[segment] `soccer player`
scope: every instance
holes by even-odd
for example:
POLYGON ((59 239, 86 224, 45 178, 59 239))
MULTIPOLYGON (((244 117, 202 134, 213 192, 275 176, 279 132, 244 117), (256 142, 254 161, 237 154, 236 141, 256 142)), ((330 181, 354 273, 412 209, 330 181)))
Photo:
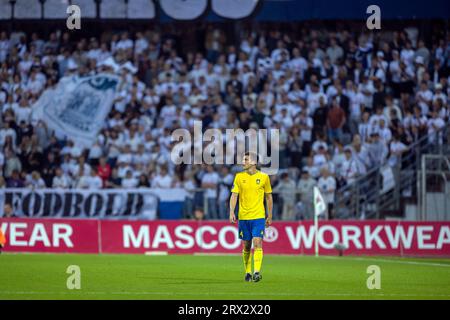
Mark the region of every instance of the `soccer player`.
POLYGON ((0 230, 0 252, 1 254, 2 250, 6 243, 6 239, 1 229, 0 230))
POLYGON ((243 158, 243 167, 244 171, 236 174, 231 192, 230 203, 230 222, 234 224, 236 221, 235 208, 239 197, 238 226, 239 236, 243 244, 243 258, 245 270, 245 281, 249 282, 252 281, 257 282, 262 279, 261 273, 261 269, 263 254, 262 243, 265 227, 272 223, 272 209, 273 205, 272 192, 269 176, 257 170, 257 155, 252 153, 246 152, 243 158), (251 250, 252 240, 253 242, 254 252, 253 256, 254 264, 254 273, 252 278, 251 254, 251 250), (264 203, 264 198, 267 202, 268 210, 267 218, 264 203))

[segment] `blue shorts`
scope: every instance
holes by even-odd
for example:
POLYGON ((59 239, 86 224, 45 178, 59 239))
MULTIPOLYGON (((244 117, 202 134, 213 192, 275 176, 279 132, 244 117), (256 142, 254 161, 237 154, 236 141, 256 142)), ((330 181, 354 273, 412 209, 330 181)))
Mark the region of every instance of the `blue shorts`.
POLYGON ((261 219, 247 220, 239 220, 238 223, 239 235, 239 239, 247 241, 251 241, 253 237, 258 237, 262 238, 264 237, 265 225, 265 220, 266 219, 262 218, 261 219))

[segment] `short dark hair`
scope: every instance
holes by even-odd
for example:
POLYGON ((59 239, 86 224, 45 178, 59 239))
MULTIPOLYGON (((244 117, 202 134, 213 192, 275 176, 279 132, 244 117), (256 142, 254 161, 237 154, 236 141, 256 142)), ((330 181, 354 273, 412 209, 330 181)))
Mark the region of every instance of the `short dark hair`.
POLYGON ((256 163, 259 163, 259 157, 257 153, 248 151, 244 153, 244 156, 247 156, 256 161, 256 163))

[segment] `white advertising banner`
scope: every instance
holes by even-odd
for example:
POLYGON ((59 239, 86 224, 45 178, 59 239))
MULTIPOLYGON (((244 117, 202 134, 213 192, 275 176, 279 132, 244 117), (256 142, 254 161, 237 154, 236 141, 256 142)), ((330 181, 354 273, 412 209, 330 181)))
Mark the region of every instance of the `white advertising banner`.
MULTIPOLYGON (((8 204, 12 205, 14 214, 20 217, 76 217, 119 218, 153 220, 157 218, 158 206, 161 200, 166 200, 163 193, 168 193, 158 189, 103 189, 97 190, 75 189, 41 189, 18 188, 14 189, 2 189, 0 192, 0 204, 3 212, 4 205, 8 204)), ((184 192, 174 192, 170 199, 184 200, 184 192)))

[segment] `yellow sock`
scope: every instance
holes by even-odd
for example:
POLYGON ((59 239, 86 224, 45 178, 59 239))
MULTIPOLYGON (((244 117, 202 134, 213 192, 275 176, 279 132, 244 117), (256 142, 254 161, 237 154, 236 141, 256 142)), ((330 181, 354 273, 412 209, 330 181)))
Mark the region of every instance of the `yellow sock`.
POLYGON ((254 251, 253 260, 254 258, 254 272, 260 272, 262 263, 263 255, 263 249, 261 248, 255 248, 254 251))
POLYGON ((243 257, 245 272, 247 273, 251 273, 251 251, 247 251, 243 250, 242 255, 243 253, 243 257))

